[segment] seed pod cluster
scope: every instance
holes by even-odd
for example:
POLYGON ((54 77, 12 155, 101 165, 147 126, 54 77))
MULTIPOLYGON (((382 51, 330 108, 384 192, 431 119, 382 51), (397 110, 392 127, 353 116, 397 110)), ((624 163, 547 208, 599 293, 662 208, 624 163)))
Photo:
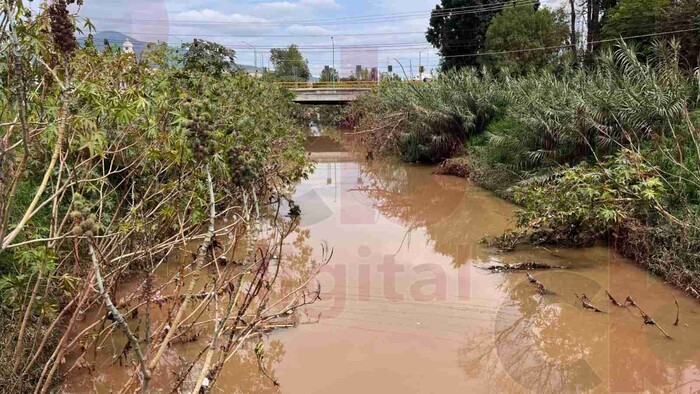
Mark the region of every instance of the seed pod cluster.
POLYGON ((190 120, 187 126, 187 131, 186 135, 194 156, 197 161, 207 161, 210 156, 216 153, 216 144, 211 132, 210 126, 211 118, 202 107, 188 98, 186 101, 186 107, 190 114, 190 120))
POLYGON ((230 149, 228 152, 228 164, 233 183, 238 186, 245 186, 255 182, 259 174, 257 162, 252 156, 243 154, 235 149, 230 149))
POLYGON ((89 207, 86 204, 83 198, 78 194, 73 202, 74 210, 68 214, 73 221, 74 222, 72 233, 77 236, 81 236, 92 237, 99 234, 100 226, 97 216, 91 212, 89 207))
POLYGON ((48 11, 53 39, 55 46, 62 52, 66 54, 70 54, 78 48, 77 41, 74 34, 74 27, 69 17, 69 13, 67 8, 67 4, 65 0, 54 0, 52 4, 49 6, 48 11))
POLYGON ((288 200, 289 206, 288 216, 293 219, 295 219, 301 216, 301 209, 299 205, 295 203, 295 201, 291 199, 288 200))

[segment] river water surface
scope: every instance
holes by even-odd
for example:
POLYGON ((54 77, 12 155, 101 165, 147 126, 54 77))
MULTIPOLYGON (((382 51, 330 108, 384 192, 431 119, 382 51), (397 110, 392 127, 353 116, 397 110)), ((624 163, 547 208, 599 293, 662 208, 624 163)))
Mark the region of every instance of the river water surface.
MULTIPOLYGON (((269 335, 267 367, 281 386, 276 386, 258 372, 257 363, 244 357, 226 367, 216 387, 223 392, 343 393, 586 392, 663 392, 696 393, 700 388, 700 309, 697 303, 602 245, 584 249, 520 248, 505 254, 490 249, 480 241, 513 228, 513 206, 464 179, 434 175, 429 167, 383 162, 358 163, 343 155, 315 154, 321 161, 309 179, 298 185, 295 200, 301 207, 304 242, 314 248, 306 251, 318 259, 323 241, 334 249, 334 257, 319 276, 323 299, 305 310, 304 324, 269 335), (563 269, 530 272, 554 294, 539 295, 523 272, 493 273, 484 268, 499 264, 531 261, 550 264, 563 269), (656 327, 645 324, 636 310, 611 305, 605 293, 606 289, 621 302, 629 295, 674 338, 668 340, 656 327), (583 309, 574 294, 586 294, 605 314, 583 309), (673 326, 676 314, 674 294, 680 304, 680 325, 673 326)), ((98 368, 99 392, 123 378, 123 373, 98 368)), ((83 392, 97 388, 83 375, 74 378, 66 391, 83 392)))

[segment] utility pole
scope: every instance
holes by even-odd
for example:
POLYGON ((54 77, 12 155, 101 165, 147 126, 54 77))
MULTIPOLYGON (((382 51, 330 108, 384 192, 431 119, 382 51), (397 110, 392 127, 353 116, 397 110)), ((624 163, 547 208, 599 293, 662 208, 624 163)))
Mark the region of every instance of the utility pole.
POLYGON ((336 78, 335 73, 335 57, 334 42, 334 38, 335 37, 331 36, 332 46, 332 64, 333 72, 331 75, 332 82, 334 83, 336 82, 335 79, 336 78))

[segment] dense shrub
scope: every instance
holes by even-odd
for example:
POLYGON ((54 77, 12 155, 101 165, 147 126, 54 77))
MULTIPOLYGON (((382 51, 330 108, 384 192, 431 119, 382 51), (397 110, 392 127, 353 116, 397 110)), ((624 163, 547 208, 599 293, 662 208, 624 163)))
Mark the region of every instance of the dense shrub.
MULTIPOLYGON (((112 300, 127 274, 143 280, 133 297, 140 297, 143 314, 151 314, 148 304, 157 298, 152 278, 156 268, 177 254, 182 264, 165 283, 180 283, 179 272, 187 272, 193 284, 200 274, 214 280, 178 294, 188 294, 206 288, 218 297, 220 286, 234 284, 233 275, 247 276, 230 270, 208 270, 223 244, 215 239, 247 235, 247 243, 255 242, 258 217, 266 202, 284 200, 291 186, 306 175, 310 166, 303 147, 306 132, 293 122, 290 93, 230 69, 233 54, 208 45, 189 52, 184 70, 174 66, 183 62, 162 43, 138 55, 107 47, 100 52, 88 40, 84 48, 74 46, 74 15, 69 15, 64 1, 46 7, 49 14, 31 12, 20 2, 6 2, 0 44, 9 49, 0 55, 0 121, 4 128, 0 151, 0 378, 0 392, 51 392, 65 364, 72 354, 77 369, 87 348, 103 340, 128 344, 122 354, 139 363, 143 386, 162 351, 170 345, 167 327, 178 328, 181 321, 139 323, 127 301, 112 300), (110 312, 93 326, 97 331, 78 330, 76 324, 90 310, 103 304, 110 312), (179 251, 196 239, 199 245, 194 257, 179 251)), ((267 265, 262 257, 251 260, 258 283, 272 286, 264 274, 267 265)), ((187 301, 173 306, 167 319, 187 309, 187 301)), ((245 251, 247 262, 255 250, 252 245, 245 251)), ((253 300, 256 295, 245 293, 245 299, 253 300)), ((222 318, 235 326, 234 319, 222 318)), ((229 313, 240 313, 231 306, 229 313)))
POLYGON ((537 230, 536 241, 572 245, 589 244, 611 229, 616 229, 623 220, 646 217, 650 210, 661 198, 664 190, 662 181, 651 167, 646 164, 640 156, 633 152, 625 150, 601 165, 591 165, 584 163, 560 171, 544 182, 529 182, 513 188, 514 201, 522 206, 517 215, 519 226, 537 230))

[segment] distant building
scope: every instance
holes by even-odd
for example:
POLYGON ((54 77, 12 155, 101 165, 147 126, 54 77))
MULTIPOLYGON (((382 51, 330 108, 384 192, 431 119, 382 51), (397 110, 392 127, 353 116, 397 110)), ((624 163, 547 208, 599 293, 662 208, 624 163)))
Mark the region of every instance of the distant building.
POLYGON ((123 52, 126 53, 134 53, 134 46, 132 42, 127 38, 123 44, 122 47, 123 52))

